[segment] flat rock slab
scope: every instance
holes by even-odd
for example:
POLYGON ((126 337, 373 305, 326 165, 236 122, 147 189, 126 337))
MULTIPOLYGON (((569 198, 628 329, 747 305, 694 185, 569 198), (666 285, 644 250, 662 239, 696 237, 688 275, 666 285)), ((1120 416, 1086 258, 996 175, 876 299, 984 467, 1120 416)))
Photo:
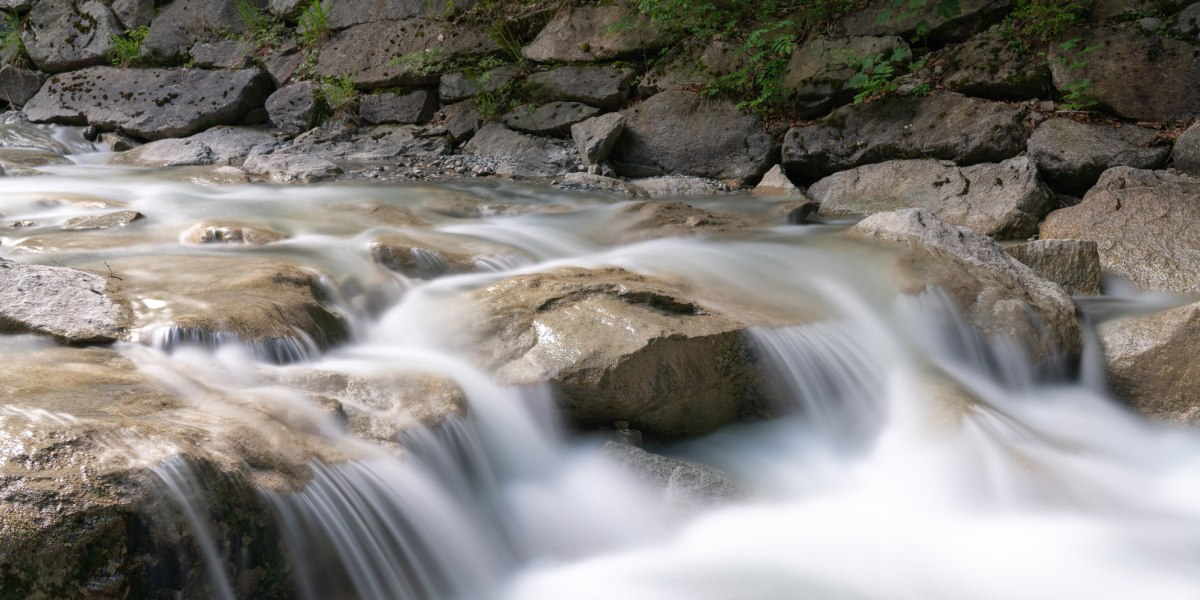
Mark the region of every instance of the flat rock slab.
POLYGON ((149 140, 186 136, 216 125, 239 124, 253 108, 261 108, 270 90, 270 80, 260 70, 222 71, 152 69, 124 69, 109 67, 93 67, 53 76, 24 108, 25 113, 31 121, 76 125, 93 125, 110 130, 121 130, 133 136, 149 140))
POLYGON ((548 136, 563 136, 569 133, 574 125, 600 114, 600 109, 577 102, 552 102, 527 109, 519 109, 504 116, 503 121, 509 128, 529 134, 548 136))
POLYGON ((1041 239, 1067 239, 1090 240, 1097 243, 1102 267, 1129 280, 1142 289, 1200 293, 1200 178, 1160 171, 1149 171, 1122 167, 1107 170, 1079 204, 1050 213, 1040 226, 1041 239))
POLYGON ((107 54, 113 37, 124 31, 108 6, 99 0, 68 1, 60 0, 35 0, 26 25, 21 35, 26 52, 35 66, 44 71, 59 72, 107 63, 107 54))
POLYGON ((350 76, 358 88, 371 89, 401 85, 436 85, 440 78, 437 66, 465 57, 486 55, 500 51, 500 47, 483 27, 460 26, 434 20, 407 19, 371 22, 349 28, 336 34, 320 51, 316 69, 320 75, 330 77, 350 76))
POLYGON ((527 79, 527 85, 536 91, 539 96, 552 100, 580 102, 608 110, 617 110, 629 99, 634 70, 606 66, 565 66, 546 71, 531 74, 527 79))
POLYGON ((867 164, 899 159, 926 158, 949 160, 966 165, 984 162, 998 162, 1015 156, 1024 150, 1033 128, 1025 121, 1026 113, 1001 103, 972 98, 952 93, 935 93, 925 98, 896 96, 865 104, 842 107, 817 124, 793 128, 785 135, 782 153, 783 164, 790 174, 806 182, 816 180, 835 172, 867 164))
POLYGON ((1170 145, 1158 140, 1158 131, 1128 124, 1116 128, 1110 125, 1084 123, 1062 118, 1050 119, 1039 125, 1028 141, 1028 155, 1036 162, 1039 171, 1047 182, 1058 190, 1076 196, 1082 196, 1099 178, 1109 167, 1126 166, 1142 169, 1154 169, 1163 167, 1171 153, 1170 145))
POLYGON ((1029 157, 1018 157, 999 163, 989 163, 960 167, 949 161, 925 160, 900 160, 868 165, 837 173, 816 182, 808 189, 807 196, 821 205, 819 215, 828 218, 858 217, 905 208, 926 208, 948 224, 969 227, 997 239, 1027 238, 1037 232, 1039 219, 1050 211, 1053 194, 1038 179, 1037 171, 1029 157))
POLYGON ((109 294, 108 282, 104 277, 68 268, 24 264, 0 258, 0 330, 9 333, 29 332, 50 336, 63 343, 74 344, 106 343, 116 341, 125 335, 128 316, 121 304, 109 294))

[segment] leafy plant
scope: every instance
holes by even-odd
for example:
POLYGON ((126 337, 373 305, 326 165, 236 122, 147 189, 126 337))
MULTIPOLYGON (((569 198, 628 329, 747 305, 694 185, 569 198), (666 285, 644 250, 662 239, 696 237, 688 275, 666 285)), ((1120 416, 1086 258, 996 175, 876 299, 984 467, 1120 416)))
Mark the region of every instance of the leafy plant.
POLYGON ((323 0, 312 0, 303 11, 299 19, 299 29, 303 44, 310 47, 319 44, 327 38, 330 32, 329 21, 329 14, 323 0))
MULTIPOLYGON (((925 9, 930 5, 931 0, 890 0, 890 5, 880 12, 877 18, 877 24, 883 24, 894 21, 903 24, 907 24, 925 13, 925 9)), ((959 14, 961 9, 960 0, 938 0, 936 7, 936 14, 944 19, 949 19, 959 14)), ((923 18, 915 23, 914 41, 924 38, 928 32, 929 26, 928 20, 923 18)))
POLYGON ((333 114, 343 113, 353 109, 358 99, 358 92, 350 75, 344 75, 340 77, 327 77, 320 87, 320 95, 328 110, 333 114))
POLYGON ((19 61, 27 54, 21 35, 21 21, 16 13, 4 11, 3 16, 0 34, 0 58, 4 63, 11 64, 19 61))
POLYGON ((149 32, 149 27, 144 25, 119 35, 114 35, 110 39, 109 57, 113 65, 119 67, 135 65, 140 61, 141 47, 149 32))
MULTIPOLYGON (((1067 82, 1059 87, 1062 93, 1060 106, 1066 110, 1087 110, 1095 107, 1098 101, 1090 92, 1093 82, 1089 79, 1084 78, 1067 82)), ((1064 55, 1055 58, 1056 62, 1071 71, 1077 71, 1085 68, 1089 64, 1085 56, 1101 47, 1097 45, 1092 45, 1081 48, 1078 47, 1081 42, 1081 38, 1072 38, 1059 44, 1059 48, 1064 51, 1064 55)))
MULTIPOLYGON (((895 91, 898 85, 897 79, 903 68, 912 60, 912 51, 902 45, 889 52, 882 52, 863 57, 850 57, 847 61, 847 66, 858 70, 847 82, 846 86, 856 91, 853 102, 860 103, 875 95, 895 91)), ((920 69, 920 62, 916 68, 920 69)))
POLYGON ((732 93, 748 99, 739 102, 738 107, 744 110, 762 110, 780 103, 788 93, 782 82, 789 60, 799 41, 794 21, 783 19, 767 23, 751 31, 733 53, 743 59, 739 68, 730 73, 717 77, 705 90, 709 96, 732 93))
POLYGON ((1022 52, 1028 51, 1030 41, 1049 42, 1061 36, 1082 20, 1092 8, 1095 0, 1018 0, 1016 7, 1003 22, 1001 26, 1001 34, 1015 51, 1022 52))
POLYGON ((242 23, 245 27, 246 31, 245 35, 247 40, 253 42, 260 48, 277 46, 285 35, 286 27, 281 21, 272 15, 263 11, 249 0, 234 0, 234 6, 242 23))

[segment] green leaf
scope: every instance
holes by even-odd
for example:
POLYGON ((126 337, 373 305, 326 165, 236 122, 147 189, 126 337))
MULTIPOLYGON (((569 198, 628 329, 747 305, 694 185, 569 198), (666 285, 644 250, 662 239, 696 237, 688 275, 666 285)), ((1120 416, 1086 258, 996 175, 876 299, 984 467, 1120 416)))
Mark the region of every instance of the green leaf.
POLYGON ((864 73, 860 72, 852 76, 847 82, 847 86, 853 89, 860 89, 866 87, 870 81, 868 76, 864 73))
POLYGON ((961 11, 960 0, 942 0, 937 7, 937 14, 944 19, 950 19, 959 15, 961 11))

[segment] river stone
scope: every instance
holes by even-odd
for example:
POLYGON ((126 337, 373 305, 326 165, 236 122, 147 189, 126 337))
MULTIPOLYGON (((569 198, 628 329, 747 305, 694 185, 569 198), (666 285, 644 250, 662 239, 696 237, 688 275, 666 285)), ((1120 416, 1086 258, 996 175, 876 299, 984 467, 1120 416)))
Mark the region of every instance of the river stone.
POLYGON ((409 19, 420 17, 428 17, 435 18, 444 17, 457 10, 466 10, 475 4, 475 0, 359 0, 354 2, 342 1, 332 2, 328 9, 328 23, 331 29, 339 30, 358 25, 386 20, 409 19))
POLYGON ((1102 173, 1110 167, 1127 166, 1142 169, 1154 169, 1163 167, 1172 149, 1158 140, 1157 131, 1128 124, 1117 127, 1101 124, 1082 123, 1068 119, 1057 118, 1045 121, 1035 130, 1028 142, 1028 154, 1037 163, 1038 169, 1047 182, 1058 190, 1076 196, 1081 196, 1096 183, 1102 173))
POLYGON ((576 427, 605 427, 622 420, 651 437, 699 436, 755 411, 759 398, 751 361, 741 333, 745 326, 707 310, 687 299, 683 289, 617 268, 593 269, 565 268, 554 272, 518 275, 502 280, 475 292, 478 359, 502 381, 514 385, 550 382, 556 386, 562 412, 576 427))
POLYGON ((607 110, 617 110, 629 99, 631 92, 631 81, 634 75, 634 70, 604 65, 602 66, 564 66, 542 72, 533 73, 526 80, 527 88, 534 90, 539 97, 549 100, 579 102, 607 110))
POLYGON ((33 333, 50 336, 63 343, 72 344, 108 343, 122 338, 126 331, 128 316, 121 303, 111 295, 108 280, 98 275, 68 268, 25 264, 0 258, 0 331, 7 333, 33 333))
POLYGON ((72 70, 107 63, 111 38, 124 31, 108 6, 98 0, 35 0, 21 37, 29 58, 38 69, 54 73, 72 70))
POLYGON ((330 179, 343 172, 341 168, 333 162, 314 156, 290 154, 268 154, 249 157, 243 165, 244 171, 271 181, 280 183, 301 182, 307 183, 330 179))
POLYGON ((1030 268, 1040 276, 1061 285, 1068 293, 1084 295, 1100 295, 1101 269, 1098 247, 1095 242, 1083 240, 1070 240, 1048 239, 1033 241, 1017 245, 1005 247, 1005 251, 1030 268))
POLYGON ((255 48, 252 43, 240 40, 223 40, 214 42, 198 42, 190 49, 190 56, 197 67, 204 68, 229 69, 242 69, 250 67, 253 63, 255 48))
POLYGON ((1029 53, 1016 53, 1009 40, 1005 39, 999 27, 993 27, 983 34, 976 36, 948 52, 944 84, 950 90, 968 95, 1000 100, 1022 100, 1043 97, 1052 86, 1050 69, 1044 60, 1029 60, 1029 53))
POLYGON ((129 134, 149 140, 186 136, 215 125, 238 124, 253 109, 261 106, 269 90, 269 79, 258 70, 224 71, 149 69, 123 69, 108 67, 94 67, 53 76, 25 107, 24 112, 31 121, 78 125, 87 124, 110 130, 119 129, 129 134))
POLYGON ((859 167, 823 178, 808 188, 807 196, 821 205, 819 216, 830 218, 856 217, 905 208, 925 208, 947 224, 969 227, 997 239, 1026 238, 1037 233, 1039 220, 1050 210, 1054 195, 1039 181, 1034 163, 1028 157, 1018 157, 999 163, 987 163, 958 168, 953 162, 927 159, 891 161, 859 167))
POLYGON ((1128 167, 1116 167, 1106 171, 1078 205, 1057 210, 1049 214, 1041 225, 1040 234, 1041 239, 1074 239, 1095 241, 1098 245, 1101 263, 1104 269, 1128 279, 1142 289, 1200 293, 1200 178, 1160 171, 1139 170, 1128 167))
POLYGON ((294 135, 307 131, 312 128, 321 112, 321 104, 319 99, 320 85, 313 81, 300 81, 283 87, 272 93, 265 101, 265 106, 272 124, 283 131, 294 135))
POLYGON ((760 177, 768 169, 774 144, 771 136, 764 131, 761 117, 740 112, 731 101, 707 99, 694 92, 675 90, 661 93, 622 112, 626 120, 626 125, 611 154, 617 173, 632 177, 671 174, 734 180, 740 183, 760 177))
POLYGON ((503 121, 509 128, 526 133, 536 135, 562 137, 570 133, 572 126, 600 114, 600 109, 576 102, 552 102, 538 106, 515 110, 505 115, 503 121))
POLYGON ((1025 119, 1026 113, 1002 103, 971 98, 953 93, 935 93, 925 98, 893 96, 865 104, 842 107, 817 124, 790 128, 785 137, 782 150, 784 167, 793 176, 805 181, 812 181, 835 172, 867 164, 897 159, 928 158, 951 160, 963 165, 985 162, 999 162, 1017 155, 1024 150, 1032 129, 1025 119))
POLYGON ((247 156, 272 152, 279 144, 279 139, 275 133, 257 127, 229 126, 217 126, 189 137, 187 140, 204 144, 210 149, 214 163, 226 165, 240 165, 247 156))
POLYGON ((671 38, 660 28, 650 23, 648 18, 631 5, 618 4, 570 6, 558 12, 530 44, 521 49, 523 57, 538 62, 583 62, 609 60, 648 53, 669 44, 671 38))
POLYGON ((1185 120, 1200 116, 1200 59, 1191 44, 1157 35, 1149 35, 1127 28, 1102 27, 1080 31, 1080 42, 1069 50, 1056 45, 1052 46, 1049 59, 1055 87, 1062 93, 1068 85, 1082 81, 1091 81, 1085 92, 1103 107, 1122 117, 1150 121, 1185 120), (1149 72, 1155 74, 1154 85, 1131 85, 1144 79, 1149 72), (1080 55, 1083 48, 1098 47, 1084 56, 1080 55), (1072 68, 1077 62, 1084 62, 1082 66, 1072 68))
POLYGON ((625 196, 636 196, 644 193, 621 179, 585 172, 567 173, 557 182, 556 186, 564 189, 588 192, 601 192, 625 196))
POLYGON ((415 124, 427 123, 431 120, 438 107, 438 99, 436 94, 428 90, 415 90, 407 93, 397 93, 387 92, 368 95, 361 98, 358 111, 359 117, 364 121, 371 124, 398 123, 415 124))
POLYGON ((651 453, 631 445, 608 441, 602 447, 603 453, 618 463, 637 479, 654 491, 670 506, 683 509, 700 509, 732 503, 744 497, 744 491, 729 475, 715 468, 674 459, 651 453))
MULTIPOLYGON (((284 20, 291 21, 295 21, 305 10, 310 3, 310 0, 268 0, 267 5, 267 10, 272 14, 284 20)), ((331 5, 327 10, 333 9, 331 5)))
POLYGON ((593 165, 601 163, 606 160, 614 145, 624 129, 625 121, 624 116, 618 113, 610 113, 605 115, 591 118, 575 124, 570 127, 571 136, 575 143, 584 165, 593 165))
POLYGON ((441 112, 442 116, 441 122, 455 142, 461 144, 466 143, 474 134, 481 121, 482 117, 473 102, 462 102, 444 107, 441 112))
POLYGON ((480 129, 463 148, 464 153, 491 158, 500 162, 495 172, 501 175, 529 177, 550 177, 571 171, 575 168, 576 161, 570 149, 550 140, 516 132, 498 123, 489 123, 480 129))
POLYGON ((1107 370, 1113 390, 1137 411, 1154 419, 1193 425, 1200 424, 1200 369, 1195 358, 1200 354, 1200 304, 1191 304, 1151 315, 1126 318, 1101 324, 1097 330, 1105 355, 1107 370))
POLYGON ((6 176, 19 176, 38 175, 43 173, 42 168, 48 166, 67 165, 72 164, 70 160, 63 156, 51 151, 38 149, 8 148, 0 148, 0 169, 6 176))
POLYGON ((126 226, 136 221, 144 219, 144 214, 131 210, 122 210, 98 216, 75 217, 67 220, 62 229, 76 231, 117 228, 126 226))
POLYGON ((1051 361, 1060 356, 1077 357, 1082 348, 1074 301, 1060 286, 1042 278, 1007 253, 993 240, 968 228, 948 225, 927 209, 911 208, 870 216, 848 230, 848 236, 885 243, 902 250, 899 263, 908 276, 899 282, 902 293, 917 294, 933 287, 944 291, 966 320, 988 336, 1011 340, 1035 361, 1051 361))
POLYGON ((447 73, 442 75, 439 81, 438 96, 443 104, 452 104, 473 97, 483 92, 495 92, 508 84, 516 74, 516 67, 506 65, 498 67, 477 75, 471 75, 461 72, 447 73))
POLYGON ((501 49, 482 26, 452 24, 435 20, 409 19, 370 22, 352 27, 336 34, 321 49, 316 68, 322 77, 338 77, 349 75, 358 88, 371 89, 403 85, 437 85, 440 73, 435 65, 450 64, 454 61, 496 53, 501 49))
MULTIPOLYGON (((852 58, 872 56, 881 53, 890 58, 897 49, 909 49, 900 37, 858 37, 843 39, 816 39, 808 41, 793 51, 783 76, 783 88, 801 118, 814 116, 827 112, 833 106, 849 102, 856 93, 845 86, 847 82, 859 70, 847 64, 852 58)), ((905 59, 898 67, 902 67, 908 63, 905 59)))
POLYGON ((111 7, 114 14, 125 30, 131 30, 143 26, 149 26, 155 15, 155 0, 112 0, 111 7))
POLYGON ((190 139, 165 139, 148 143, 115 156, 111 161, 115 164, 139 166, 176 166, 206 165, 214 163, 213 154, 210 148, 201 142, 190 139))
MULTIPOLYGON (((145 59, 169 64, 186 58, 189 50, 198 42, 215 41, 246 33, 247 27, 239 15, 235 0, 175 0, 164 7, 151 23, 148 34, 141 47, 141 56, 145 59)), ((258 8, 265 8, 267 0, 245 0, 258 8)))
POLYGON ((1172 150, 1173 167, 1180 171, 1192 175, 1200 175, 1200 122, 1187 128, 1177 139, 1172 150))
POLYGON ((259 246, 286 239, 288 236, 284 233, 266 228, 227 222, 205 222, 196 225, 185 231, 181 238, 183 242, 194 244, 241 244, 259 246))
POLYGON ((627 183, 641 195, 653 198, 662 198, 666 199, 690 197, 707 196, 729 192, 730 188, 722 182, 707 178, 673 175, 630 179, 627 183))
POLYGON ((801 190, 793 184, 783 171, 780 165, 774 165, 763 177, 757 185, 753 188, 752 193, 756 195, 765 196, 785 196, 802 195, 801 190))
POLYGON ((16 107, 22 106, 32 98, 40 90, 43 80, 39 73, 18 67, 9 65, 0 68, 0 99, 16 107))
POLYGON ((866 8, 853 12, 841 20, 840 25, 847 36, 881 36, 896 35, 907 39, 915 36, 919 24, 923 23, 926 30, 922 40, 929 44, 937 46, 965 40, 1004 18, 1017 3, 1013 0, 961 0, 954 3, 958 10, 948 17, 940 13, 941 2, 926 2, 916 6, 908 4, 906 8, 896 8, 896 2, 870 2, 866 8))
POLYGON ((480 257, 474 254, 442 248, 434 248, 399 234, 387 234, 376 237, 371 243, 368 249, 374 261, 390 270, 400 273, 407 277, 430 279, 449 274, 474 272, 479 270, 477 261, 480 257))

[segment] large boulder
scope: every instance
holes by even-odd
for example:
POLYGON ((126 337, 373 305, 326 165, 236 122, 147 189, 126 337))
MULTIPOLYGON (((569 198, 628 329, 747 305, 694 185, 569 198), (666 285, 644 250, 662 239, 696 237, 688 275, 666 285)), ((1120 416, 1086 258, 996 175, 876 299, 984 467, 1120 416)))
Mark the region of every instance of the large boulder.
POLYGON ((409 19, 370 22, 341 31, 321 48, 316 68, 320 75, 328 77, 350 76, 357 87, 367 89, 381 88, 402 85, 437 85, 442 70, 448 70, 446 66, 461 58, 491 54, 499 51, 500 47, 482 26, 458 25, 433 20, 409 19))
POLYGON ((149 140, 186 136, 212 126, 239 124, 252 109, 261 107, 270 89, 269 79, 259 70, 223 71, 150 69, 123 69, 108 67, 94 67, 53 76, 23 110, 31 121, 78 125, 94 125, 102 129, 120 130, 137 137, 149 140))
POLYGON ((562 411, 573 424, 583 427, 607 427, 620 420, 650 436, 665 437, 696 435, 708 432, 756 411, 761 400, 746 343, 741 334, 744 326, 692 302, 681 288, 615 268, 590 270, 569 268, 553 272, 513 276, 476 291, 477 359, 505 382, 513 385, 551 382, 558 388, 562 411))
POLYGON ((22 106, 39 91, 43 83, 42 76, 33 71, 10 65, 8 66, 0 67, 0 100, 8 103, 13 106, 22 106))
POLYGON ((599 164, 605 161, 624 129, 625 123, 625 117, 618 113, 609 113, 574 124, 570 127, 571 134, 582 161, 585 165, 592 165, 599 164))
POLYGON ((605 66, 564 66, 542 72, 533 73, 526 79, 526 87, 533 90, 540 97, 550 100, 580 102, 603 109, 612 110, 618 109, 629 99, 631 91, 631 83, 634 73, 631 69, 605 66))
POLYGON ((853 97, 855 92, 845 85, 858 71, 850 63, 852 58, 867 57, 882 54, 889 59, 898 49, 907 52, 908 46, 900 37, 860 37, 836 39, 816 39, 808 41, 796 49, 792 54, 783 77, 783 89, 789 94, 799 117, 810 117, 826 112, 835 105, 848 103, 853 97))
POLYGON ((915 208, 871 215, 847 231, 848 236, 884 243, 900 250, 901 275, 899 285, 902 292, 916 294, 932 287, 944 291, 966 320, 988 336, 1008 340, 1036 361, 1052 361, 1062 356, 1077 356, 1081 349, 1081 336, 1072 299, 1060 286, 1042 278, 1004 251, 995 241, 970 229, 946 224, 929 210, 915 208))
POLYGON ((868 3, 866 7, 853 13, 842 19, 840 24, 845 34, 851 36, 879 36, 894 35, 906 38, 914 37, 920 27, 924 29, 923 38, 927 43, 937 46, 950 42, 962 41, 1002 19, 1017 3, 1013 0, 962 0, 952 3, 956 10, 948 14, 942 12, 943 2, 900 3, 883 0, 868 3))
POLYGON ((356 128, 342 122, 330 122, 296 137, 291 145, 274 153, 313 157, 336 162, 368 163, 394 159, 403 156, 435 156, 445 154, 448 150, 447 141, 438 137, 418 137, 419 130, 414 125, 384 125, 356 128))
MULTIPOLYGON (((141 46, 141 57, 163 63, 173 63, 186 58, 191 48, 198 42, 214 41, 224 39, 231 34, 244 34, 247 30, 247 25, 238 13, 237 0, 177 0, 166 5, 151 23, 148 34, 141 46)), ((266 0, 245 0, 251 5, 260 9, 266 7, 266 0)))
POLYGON ((136 166, 183 166, 208 165, 214 162, 211 149, 201 142, 189 139, 171 138, 148 143, 124 152, 114 157, 112 163, 136 166))
POLYGON ((663 499, 667 505, 682 509, 699 509, 731 503, 742 498, 746 495, 737 482, 724 472, 708 466, 687 462, 648 452, 635 446, 609 441, 603 445, 602 450, 606 456, 614 460, 663 499))
POLYGON ((1200 304, 1191 304, 1147 316, 1132 317, 1104 323, 1096 329, 1104 350, 1111 385, 1115 392, 1139 412, 1156 419, 1194 425, 1200 424, 1200 367, 1195 359, 1200 353, 1200 304))
POLYGON ((824 217, 856 217, 905 208, 925 208, 948 224, 966 226, 997 239, 1026 238, 1037 233, 1039 219, 1050 211, 1053 195, 1040 181, 1032 161, 1026 157, 1018 157, 999 163, 986 163, 959 168, 951 162, 926 159, 892 161, 859 167, 823 178, 808 188, 807 196, 821 205, 819 214, 824 217))
POLYGON ((405 93, 397 93, 387 92, 368 95, 362 98, 359 103, 358 114, 363 121, 370 124, 401 123, 414 124, 429 122, 438 108, 438 99, 436 94, 430 90, 415 90, 405 93))
MULTIPOLYGON (((434 18, 442 17, 456 9, 461 10, 470 8, 475 2, 471 0, 359 0, 352 2, 332 2, 327 9, 329 27, 334 30, 340 30, 357 25, 381 21, 427 17, 434 18)), ((273 3, 287 3, 291 0, 272 0, 273 3)))
POLYGON ((486 92, 496 92, 508 84, 514 78, 516 71, 512 66, 504 65, 475 75, 465 72, 456 72, 443 74, 439 81, 437 96, 443 104, 456 103, 486 92))
POLYGON ((320 98, 320 84, 310 81, 299 81, 283 87, 273 92, 265 101, 265 107, 272 125, 287 133, 295 135, 309 130, 315 125, 322 110, 322 104, 320 98))
POLYGON ((1160 35, 1146 34, 1131 28, 1102 27, 1081 32, 1077 44, 1067 49, 1059 45, 1052 46, 1049 58, 1055 87, 1062 92, 1086 82, 1083 93, 1103 107, 1122 117, 1141 120, 1185 120, 1200 116, 1200 60, 1192 45, 1160 35), (1151 73, 1155 75, 1153 85, 1133 84, 1142 81, 1151 73), (1088 47, 1094 50, 1083 54, 1088 47))
POLYGON ((997 26, 985 33, 972 38, 962 45, 947 51, 946 72, 943 82, 948 89, 968 95, 1001 100, 1022 100, 1042 97, 1052 86, 1050 69, 1044 60, 1030 60, 1028 52, 1020 53, 1015 50, 1012 43, 1001 34, 997 26))
POLYGON ((1157 131, 1128 124, 1117 127, 1109 125, 1084 123, 1068 119, 1056 118, 1041 123, 1028 140, 1028 154, 1035 162, 1044 179, 1057 190, 1080 197, 1096 183, 1102 173, 1110 167, 1127 166, 1142 169, 1155 169, 1164 166, 1172 148, 1158 139, 1157 131))
POLYGON ((125 334, 129 318, 128 311, 109 289, 109 280, 101 276, 64 267, 31 265, 0 258, 0 332, 9 333, 30 332, 49 336, 61 342, 71 344, 108 343, 118 340, 125 334))
POLYGON ((490 123, 479 130, 463 148, 465 153, 492 158, 500 162, 495 171, 501 175, 527 177, 549 177, 572 171, 577 161, 569 147, 547 139, 516 132, 498 123, 490 123))
POLYGON ((112 37, 122 33, 123 29, 107 5, 99 0, 36 0, 32 6, 27 25, 22 33, 22 40, 29 58, 39 69, 50 72, 60 72, 107 63, 107 55, 112 37))
POLYGON ((625 117, 625 128, 610 155, 619 174, 633 177, 660 174, 679 174, 733 180, 743 183, 761 176, 771 165, 775 146, 771 136, 763 130, 761 117, 740 112, 730 101, 707 99, 694 92, 676 90, 661 93, 622 112, 625 117))
POLYGON ((1106 172, 1078 205, 1057 210, 1047 216, 1040 229, 1041 239, 1069 239, 1092 240, 1098 244, 1101 263, 1105 269, 1128 279, 1143 289, 1200 293, 1200 178, 1160 171, 1149 171, 1116 166, 1106 172))
POLYGON ((648 18, 633 7, 623 3, 571 6, 559 12, 521 52, 525 58, 539 62, 579 62, 607 60, 642 54, 665 46, 670 40, 669 36, 659 28, 651 24, 648 18))
POLYGON ((515 110, 504 116, 503 121, 510 128, 522 132, 536 135, 562 137, 569 133, 574 125, 594 117, 600 113, 600 109, 577 102, 551 102, 546 104, 515 110))
POLYGON ((1026 113, 1005 104, 972 98, 952 93, 936 93, 924 98, 895 96, 866 104, 842 107, 817 124, 790 128, 784 139, 782 160, 790 175, 804 181, 813 181, 837 171, 888 160, 914 158, 936 158, 966 165, 984 162, 999 162, 1017 155, 1024 150, 1032 129, 1025 119, 1026 113))
POLYGON ((1091 241, 1046 239, 1032 241, 1022 244, 1005 247, 1005 251, 1030 268, 1040 276, 1061 285, 1066 291, 1073 294, 1100 295, 1101 269, 1097 244, 1091 241))
POLYGON ((149 26, 155 15, 155 0, 112 0, 111 5, 114 14, 126 30, 131 30, 143 26, 149 26))
POLYGON ((256 49, 254 44, 248 41, 240 40, 223 40, 212 42, 198 42, 190 49, 190 57, 196 66, 202 68, 231 69, 242 69, 250 67, 253 63, 256 49))

